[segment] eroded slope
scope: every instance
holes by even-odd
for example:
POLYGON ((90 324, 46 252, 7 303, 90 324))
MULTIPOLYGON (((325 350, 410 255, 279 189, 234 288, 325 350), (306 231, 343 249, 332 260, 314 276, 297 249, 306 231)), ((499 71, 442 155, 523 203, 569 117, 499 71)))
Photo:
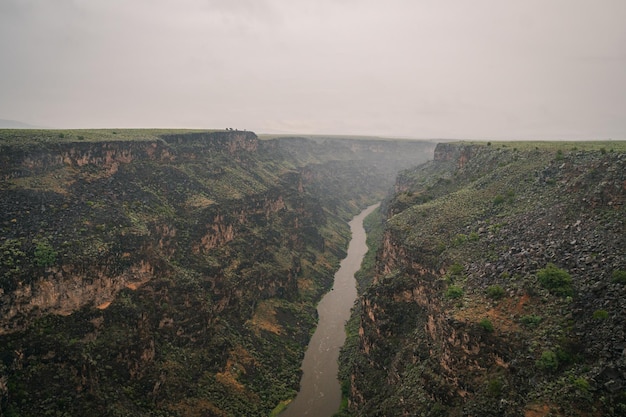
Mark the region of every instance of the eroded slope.
POLYGON ((348 387, 352 415, 497 416, 590 415, 618 416, 626 413, 626 224, 626 155, 620 142, 615 148, 578 149, 571 145, 539 144, 518 149, 511 145, 438 145, 434 161, 403 173, 397 181, 396 193, 387 206, 388 216, 373 284, 366 290, 359 305, 360 323, 357 342, 353 344, 348 387))
MULTIPOLYGON (((381 197, 392 178, 370 164, 371 149, 352 150, 348 140, 328 154, 322 144, 312 143, 313 156, 299 147, 284 147, 279 140, 261 141, 251 132, 35 131, 1 131, 0 202, 0 356, 0 407, 4 415, 107 415, 230 416, 267 415, 278 404, 294 395, 299 381, 299 365, 315 319, 315 303, 330 284, 349 237, 345 219, 358 208, 381 197)), ((405 164, 427 158, 431 144, 415 144, 411 151, 398 156, 405 164)))

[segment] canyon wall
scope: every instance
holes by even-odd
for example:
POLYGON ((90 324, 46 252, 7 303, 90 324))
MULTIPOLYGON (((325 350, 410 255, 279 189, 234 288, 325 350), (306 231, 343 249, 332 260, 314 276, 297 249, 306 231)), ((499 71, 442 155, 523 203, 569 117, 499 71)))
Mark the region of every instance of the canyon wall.
POLYGON ((315 321, 315 304, 328 288, 350 236, 345 221, 360 208, 383 197, 393 182, 394 170, 424 161, 432 155, 433 143, 385 141, 356 145, 350 140, 273 139, 261 142, 254 133, 234 131, 210 132, 104 132, 0 131, 0 228, 0 410, 2 415, 112 415, 213 416, 268 415, 272 409, 295 394, 300 378, 299 365, 315 321))
POLYGON ((394 194, 385 204, 385 227, 371 284, 364 292, 357 307, 355 331, 342 356, 346 391, 350 405, 343 415, 364 416, 592 416, 618 416, 626 414, 626 210, 626 155, 623 143, 589 146, 570 144, 476 144, 438 144, 433 161, 399 174, 394 194))

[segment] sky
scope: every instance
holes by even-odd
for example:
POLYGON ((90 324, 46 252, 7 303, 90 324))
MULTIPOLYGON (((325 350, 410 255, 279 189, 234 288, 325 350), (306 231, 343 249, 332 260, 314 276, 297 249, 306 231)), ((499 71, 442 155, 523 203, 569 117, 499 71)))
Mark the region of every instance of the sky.
POLYGON ((498 139, 626 139, 626 0, 147 0, 0 0, 0 118, 51 128, 235 128, 264 133, 347 134, 416 138, 498 139))

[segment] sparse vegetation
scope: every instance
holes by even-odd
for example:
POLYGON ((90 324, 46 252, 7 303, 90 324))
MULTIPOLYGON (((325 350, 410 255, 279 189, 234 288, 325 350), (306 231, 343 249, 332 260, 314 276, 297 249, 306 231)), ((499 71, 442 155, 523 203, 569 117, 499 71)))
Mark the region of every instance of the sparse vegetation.
MULTIPOLYGON (((168 142, 156 131, 44 131, 22 141, 0 130, 0 168, 9 167, 6 150, 56 149, 59 144, 88 148, 92 142, 141 142, 148 139, 157 152, 150 158, 103 167, 104 153, 48 172, 33 163, 29 169, 6 168, 0 224, 0 273, 6 274, 3 303, 18 284, 27 289, 33 278, 60 279, 82 274, 85 285, 97 285, 100 277, 149 278, 148 282, 128 282, 111 301, 85 304, 68 315, 48 314, 44 307, 9 322, 17 328, 0 336, 0 381, 7 376, 7 395, 2 396, 1 414, 26 415, 267 415, 296 394, 300 361, 315 315, 314 303, 329 284, 348 237, 344 221, 370 200, 383 196, 386 190, 372 173, 378 167, 349 160, 333 147, 332 163, 303 145, 301 157, 268 140, 268 150, 235 154, 213 149, 205 153, 205 142, 168 142), (48 245, 40 267, 35 252, 39 239, 48 245)), ((623 261, 624 211, 622 188, 624 142, 535 142, 485 145, 450 144, 451 159, 431 162, 400 174, 397 186, 403 193, 382 205, 388 221, 378 221, 380 250, 368 256, 359 289, 365 296, 356 306, 342 360, 342 391, 351 397, 341 415, 477 415, 522 414, 543 403, 562 415, 622 415, 626 409, 625 395, 610 382, 623 384, 619 339, 625 318, 621 305, 626 277, 623 261)))
POLYGON ((0 208, 0 306, 3 332, 0 336, 0 415, 136 415, 140 416, 225 415, 271 415, 296 394, 301 374, 301 359, 315 323, 315 304, 329 287, 350 237, 345 221, 386 194, 398 168, 424 158, 433 145, 387 140, 376 142, 376 153, 345 139, 311 140, 257 140, 254 133, 152 130, 85 130, 37 131, 0 129, 0 208), (11 365, 9 373, 2 363, 11 365))
MULTIPOLYGON (((537 404, 549 404, 555 412, 579 417, 589 414, 613 416, 621 403, 618 395, 608 391, 610 377, 626 381, 611 370, 621 359, 621 343, 615 352, 615 334, 621 334, 625 315, 621 306, 624 277, 614 270, 623 270, 624 207, 622 174, 626 141, 613 144, 593 142, 522 142, 508 145, 465 142, 441 145, 436 152, 440 159, 402 173, 396 187, 408 196, 421 196, 396 203, 394 196, 389 203, 385 247, 379 255, 379 270, 392 269, 398 272, 393 280, 381 282, 366 292, 361 317, 371 317, 361 321, 361 347, 367 346, 367 352, 357 349, 351 389, 355 413, 379 412, 383 415, 429 415, 428 401, 460 388, 472 393, 465 396, 451 394, 448 404, 457 404, 454 413, 466 415, 496 415, 493 398, 498 398, 512 414, 534 413, 537 404), (421 307, 409 323, 396 324, 395 313, 405 303, 416 303, 421 307), (621 149, 602 153, 601 147, 621 149), (432 296, 444 292, 440 300, 432 296), (483 370, 477 378, 476 366, 483 370), (398 285, 409 279, 413 284, 398 285)), ((549 413, 537 406, 537 416, 549 413)))

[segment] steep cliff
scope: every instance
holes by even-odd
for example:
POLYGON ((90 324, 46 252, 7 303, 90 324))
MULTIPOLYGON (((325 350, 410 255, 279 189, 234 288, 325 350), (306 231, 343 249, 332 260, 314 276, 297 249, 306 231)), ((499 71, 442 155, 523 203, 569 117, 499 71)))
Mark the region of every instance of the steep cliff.
POLYGON ((211 416, 266 415, 281 401, 293 395, 299 383, 299 365, 315 319, 315 303, 328 287, 350 236, 345 220, 360 207, 382 197, 392 182, 389 166, 393 153, 405 168, 427 158, 433 147, 427 143, 405 144, 399 156, 396 142, 354 147, 351 140, 338 141, 331 153, 323 141, 260 140, 252 132, 116 131, 0 131, 0 359, 0 414, 25 416, 58 415, 116 415, 211 416))
POLYGON ((386 222, 372 284, 365 290, 357 309, 357 329, 342 356, 350 407, 344 414, 363 416, 573 416, 625 416, 626 412, 626 155, 624 142, 596 144, 438 144, 433 161, 400 173, 394 196, 385 204, 386 222))

